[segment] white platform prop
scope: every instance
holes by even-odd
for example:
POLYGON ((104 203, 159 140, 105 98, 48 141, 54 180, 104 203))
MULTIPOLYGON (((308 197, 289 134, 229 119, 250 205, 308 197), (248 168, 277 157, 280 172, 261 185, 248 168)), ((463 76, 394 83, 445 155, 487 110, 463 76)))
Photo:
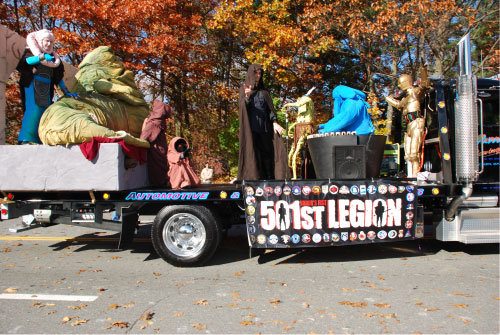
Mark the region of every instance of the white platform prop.
POLYGON ((116 143, 101 143, 98 156, 91 161, 87 160, 82 153, 78 144, 67 147, 63 146, 31 145, 0 145, 0 191, 117 191, 145 187, 149 185, 147 170, 147 164, 139 165, 130 169, 125 169, 125 156, 120 145, 116 143))

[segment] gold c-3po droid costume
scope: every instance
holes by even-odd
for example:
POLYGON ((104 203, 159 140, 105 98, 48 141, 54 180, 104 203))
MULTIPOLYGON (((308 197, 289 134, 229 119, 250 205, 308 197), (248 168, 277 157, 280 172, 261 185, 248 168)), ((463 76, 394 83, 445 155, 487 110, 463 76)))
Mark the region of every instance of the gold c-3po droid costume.
POLYGON ((392 106, 402 111, 407 123, 407 131, 404 140, 405 159, 407 162, 407 177, 415 177, 420 168, 421 156, 425 126, 425 118, 421 113, 421 106, 427 89, 430 88, 430 81, 428 77, 426 66, 422 66, 420 73, 420 77, 421 81, 418 87, 413 87, 413 79, 410 75, 404 74, 399 77, 398 82, 399 88, 406 92, 406 96, 400 100, 390 96, 386 97, 386 101, 392 106))

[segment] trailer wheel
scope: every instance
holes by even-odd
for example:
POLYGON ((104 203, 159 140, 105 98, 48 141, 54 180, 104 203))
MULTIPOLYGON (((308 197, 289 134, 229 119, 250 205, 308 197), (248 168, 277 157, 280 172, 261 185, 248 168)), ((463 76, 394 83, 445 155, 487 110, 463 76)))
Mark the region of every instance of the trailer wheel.
POLYGON ((203 264, 211 258, 215 252, 221 240, 222 232, 222 228, 208 209, 202 206, 173 205, 165 207, 157 214, 152 226, 152 242, 156 251, 164 260, 173 265, 178 266, 195 266, 203 264))

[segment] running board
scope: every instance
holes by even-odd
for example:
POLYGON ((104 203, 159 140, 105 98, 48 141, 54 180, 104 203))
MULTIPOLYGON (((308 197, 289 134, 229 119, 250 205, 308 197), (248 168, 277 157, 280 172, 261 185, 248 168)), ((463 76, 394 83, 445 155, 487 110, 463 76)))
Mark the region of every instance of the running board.
POLYGON ((491 243, 500 243, 500 210, 497 206, 493 208, 485 208, 463 209, 459 212, 453 221, 448 221, 443 218, 436 226, 435 235, 437 240, 446 241, 456 241, 468 244, 491 243))
POLYGON ((461 243, 468 244, 473 244, 494 243, 500 243, 500 234, 498 231, 494 231, 488 232, 483 231, 481 232, 469 232, 461 235, 462 239, 461 243))

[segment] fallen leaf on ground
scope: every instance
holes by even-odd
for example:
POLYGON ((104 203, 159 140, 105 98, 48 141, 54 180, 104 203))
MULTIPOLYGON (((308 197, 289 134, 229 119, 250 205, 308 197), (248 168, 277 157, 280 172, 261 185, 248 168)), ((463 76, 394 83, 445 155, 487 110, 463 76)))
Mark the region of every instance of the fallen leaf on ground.
POLYGON ((342 301, 338 303, 342 305, 348 305, 352 307, 357 307, 364 308, 368 305, 367 304, 366 302, 354 302, 346 301, 342 301))
POLYGON ((465 308, 469 306, 466 304, 455 304, 454 307, 459 308, 465 308))
POLYGON ((148 312, 144 314, 141 318, 141 320, 146 321, 151 320, 153 317, 154 313, 148 312))
POLYGON ((208 305, 208 301, 206 299, 202 299, 200 300, 195 302, 192 304, 200 305, 204 305, 204 306, 208 305))
POLYGON ((161 276, 161 274, 156 272, 153 272, 153 275, 156 276, 161 276))
POLYGON ((453 294, 458 296, 469 297, 473 297, 471 294, 458 292, 454 292, 453 294))
POLYGON ((66 306, 69 308, 74 310, 78 310, 82 308, 87 307, 87 305, 85 304, 83 304, 79 306, 66 306))
POLYGON ((377 306, 375 307, 384 308, 388 308, 392 307, 388 304, 384 303, 378 303, 373 305, 377 306))
POLYGON ((459 319, 465 324, 469 324, 472 322, 462 317, 458 317, 458 319, 459 319))
POLYGON ((5 293, 17 293, 18 289, 16 288, 8 288, 3 291, 5 293))
POLYGON ((195 323, 197 324, 191 324, 192 327, 197 329, 199 330, 203 330, 207 328, 206 325, 204 325, 200 323, 195 323))
POLYGON ((271 303, 277 304, 280 303, 280 299, 273 299, 268 301, 271 303))
POLYGON ((89 321, 85 319, 79 319, 71 323, 72 328, 74 326, 76 326, 87 323, 89 321))
POLYGON ((380 276, 377 278, 380 280, 386 280, 384 277, 380 276))
POLYGON ((115 327, 122 328, 127 328, 129 327, 129 323, 128 322, 118 321, 116 322, 112 322, 111 325, 115 327))
POLYGON ((118 309, 120 306, 116 304, 113 304, 109 306, 109 309, 118 309))
POLYGON ((437 311, 440 309, 438 308, 425 308, 424 311, 432 312, 437 311))
POLYGON ((68 316, 65 316, 64 318, 63 316, 62 323, 66 323, 70 321, 72 318, 68 316))
POLYGON ((252 321, 243 321, 239 323, 244 326, 250 325, 252 325, 255 323, 252 321))

